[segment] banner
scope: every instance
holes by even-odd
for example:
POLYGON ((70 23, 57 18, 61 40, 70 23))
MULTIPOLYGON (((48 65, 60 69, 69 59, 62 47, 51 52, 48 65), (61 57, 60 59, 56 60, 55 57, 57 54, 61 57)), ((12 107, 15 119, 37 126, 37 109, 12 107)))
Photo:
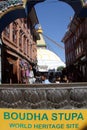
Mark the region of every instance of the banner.
POLYGON ((74 110, 76 109, 68 110, 33 110, 25 109, 27 110, 19 109, 0 109, 0 130, 87 130, 87 110, 74 110))

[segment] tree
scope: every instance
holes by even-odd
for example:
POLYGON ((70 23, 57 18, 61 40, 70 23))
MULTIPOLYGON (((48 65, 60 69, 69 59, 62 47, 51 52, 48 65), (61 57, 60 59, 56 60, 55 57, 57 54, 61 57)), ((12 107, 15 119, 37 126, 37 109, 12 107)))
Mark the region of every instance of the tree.
POLYGON ((57 71, 62 71, 64 68, 64 66, 59 66, 57 69, 57 71))

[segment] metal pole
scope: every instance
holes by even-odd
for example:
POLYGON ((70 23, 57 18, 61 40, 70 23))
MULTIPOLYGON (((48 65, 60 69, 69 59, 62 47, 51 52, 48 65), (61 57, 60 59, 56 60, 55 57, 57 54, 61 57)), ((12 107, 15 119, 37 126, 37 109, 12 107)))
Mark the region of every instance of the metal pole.
POLYGON ((2 77, 2 55, 1 57, 2 53, 2 41, 0 36, 0 83, 1 85, 2 77))

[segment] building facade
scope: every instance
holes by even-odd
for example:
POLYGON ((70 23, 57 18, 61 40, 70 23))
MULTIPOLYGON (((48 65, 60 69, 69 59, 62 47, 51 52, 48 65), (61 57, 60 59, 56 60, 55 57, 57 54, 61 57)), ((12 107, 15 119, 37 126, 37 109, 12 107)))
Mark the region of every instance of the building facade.
POLYGON ((12 22, 11 24, 6 27, 2 34, 2 83, 26 83, 26 79, 28 72, 29 66, 30 64, 34 66, 36 64, 37 60, 37 49, 36 47, 37 33, 34 28, 34 24, 38 24, 38 20, 35 11, 35 9, 33 8, 29 15, 28 19, 20 18, 22 19, 17 19, 17 20, 12 22))
POLYGON ((69 25, 68 24, 68 29, 66 33, 65 34, 65 35, 62 40, 63 41, 65 45, 65 49, 66 63, 66 67, 68 75, 72 75, 73 77, 73 79, 72 80, 76 82, 80 82, 80 81, 84 82, 87 81, 87 18, 79 18, 75 16, 74 16, 69 25))

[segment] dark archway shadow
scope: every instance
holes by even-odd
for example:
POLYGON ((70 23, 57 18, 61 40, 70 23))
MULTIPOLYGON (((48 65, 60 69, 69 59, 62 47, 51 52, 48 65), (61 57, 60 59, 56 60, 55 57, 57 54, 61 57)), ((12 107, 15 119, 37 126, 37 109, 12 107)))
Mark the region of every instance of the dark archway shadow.
POLYGON ((10 7, 13 9, 7 9, 7 12, 3 14, 1 14, 0 21, 0 34, 1 34, 3 30, 4 30, 6 26, 10 24, 12 22, 19 18, 27 18, 29 14, 29 13, 34 6, 36 4, 40 2, 44 2, 46 0, 37 0, 33 1, 33 0, 30 1, 26 0, 26 3, 24 4, 20 7, 20 6, 16 8, 15 9, 15 5, 12 6, 14 7, 10 7))
POLYGON ((13 21, 19 18, 26 18, 26 16, 25 9, 23 8, 19 9, 16 9, 9 12, 2 16, 0 20, 0 34, 1 34, 5 27, 11 23, 13 21))

